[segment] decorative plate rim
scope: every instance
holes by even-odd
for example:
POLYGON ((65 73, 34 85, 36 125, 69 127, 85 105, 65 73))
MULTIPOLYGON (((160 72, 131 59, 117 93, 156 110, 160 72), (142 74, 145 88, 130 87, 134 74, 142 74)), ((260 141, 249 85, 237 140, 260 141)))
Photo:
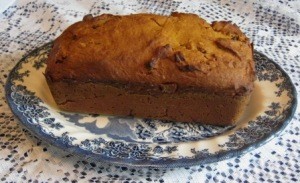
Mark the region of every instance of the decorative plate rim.
POLYGON ((262 146, 274 138, 279 136, 281 132, 285 129, 292 119, 297 107, 297 94, 296 89, 291 79, 287 73, 275 62, 267 57, 265 54, 258 52, 259 54, 268 59, 268 61, 275 65, 276 69, 280 71, 286 79, 290 81, 291 93, 293 97, 291 103, 290 108, 287 112, 287 116, 285 120, 283 120, 281 124, 275 127, 270 133, 266 134, 261 138, 253 143, 247 144, 242 147, 238 149, 232 149, 216 154, 211 155, 210 158, 206 158, 204 159, 200 157, 190 158, 172 159, 164 160, 160 160, 158 165, 156 161, 142 160, 123 159, 118 157, 110 157, 100 154, 96 154, 91 151, 80 148, 79 145, 72 145, 65 143, 62 139, 43 132, 41 126, 28 123, 22 112, 19 111, 15 108, 17 107, 13 102, 10 95, 12 91, 11 86, 13 86, 11 79, 13 73, 29 56, 38 51, 53 43, 49 42, 31 51, 22 58, 13 68, 10 72, 5 85, 5 92, 6 100, 12 112, 17 118, 20 122, 20 124, 38 138, 58 148, 68 152, 76 156, 82 157, 90 160, 99 161, 110 164, 135 168, 139 167, 142 168, 166 168, 187 167, 191 166, 207 164, 216 162, 232 158, 237 156, 241 156, 257 148, 262 146))

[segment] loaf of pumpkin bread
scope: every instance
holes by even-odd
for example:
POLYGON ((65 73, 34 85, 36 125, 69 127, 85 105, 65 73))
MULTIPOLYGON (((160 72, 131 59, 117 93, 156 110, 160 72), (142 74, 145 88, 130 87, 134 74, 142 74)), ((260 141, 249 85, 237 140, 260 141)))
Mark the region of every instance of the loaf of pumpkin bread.
POLYGON ((226 21, 218 21, 211 24, 194 14, 173 13, 169 16, 150 14, 137 14, 121 16, 106 14, 95 17, 88 15, 84 17, 82 21, 76 23, 67 28, 55 41, 47 61, 47 67, 45 73, 46 79, 52 94, 59 108, 66 111, 85 113, 93 113, 109 115, 128 116, 186 122, 194 122, 221 126, 235 124, 243 113, 249 101, 253 89, 255 76, 252 45, 249 40, 236 25, 226 21))

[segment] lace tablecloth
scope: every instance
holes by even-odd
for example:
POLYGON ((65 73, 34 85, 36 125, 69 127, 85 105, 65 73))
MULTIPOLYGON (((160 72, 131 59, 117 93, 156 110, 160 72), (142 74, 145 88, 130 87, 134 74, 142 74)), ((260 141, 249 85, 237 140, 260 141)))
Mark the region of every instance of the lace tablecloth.
POLYGON ((6 103, 4 86, 9 73, 16 63, 28 52, 54 39, 69 25, 82 19, 83 15, 91 13, 95 15, 106 13, 117 14, 125 14, 145 12, 163 14, 169 14, 174 11, 195 13, 209 21, 218 20, 231 20, 242 28, 254 43, 255 49, 265 54, 279 64, 290 76, 299 94, 300 74, 300 27, 300 1, 296 0, 282 1, 273 0, 269 1, 232 1, 226 0, 182 1, 178 0, 170 1, 157 0, 153 1, 144 0, 124 1, 111 0, 101 1, 81 1, 38 0, 34 1, 17 1, 0 14, 0 81, 1 85, 0 92, 0 181, 12 182, 121 182, 232 182, 300 182, 300 113, 298 108, 292 121, 280 135, 263 146, 252 151, 243 156, 215 163, 184 168, 161 169, 149 168, 131 168, 124 166, 116 166, 99 162, 87 161, 51 146, 33 136, 19 125, 19 121, 14 116, 6 103))

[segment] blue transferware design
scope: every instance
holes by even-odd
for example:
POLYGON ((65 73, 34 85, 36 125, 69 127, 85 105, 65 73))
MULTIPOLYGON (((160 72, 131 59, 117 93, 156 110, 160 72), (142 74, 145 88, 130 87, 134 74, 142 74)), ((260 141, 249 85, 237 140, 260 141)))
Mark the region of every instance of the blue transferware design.
POLYGON ((43 74, 48 53, 53 43, 49 43, 34 51, 22 59, 11 72, 6 85, 6 94, 7 100, 13 112, 19 119, 21 123, 38 137, 56 146, 87 158, 91 158, 97 161, 109 162, 115 164, 142 167, 170 167, 187 166, 214 162, 244 154, 250 150, 260 146, 279 134, 289 122, 295 110, 296 102, 296 91, 287 74, 275 63, 262 54, 255 51, 254 54, 258 79, 255 83, 255 89, 247 111, 240 121, 234 126, 221 127, 206 125, 147 119, 141 119, 130 117, 107 116, 91 114, 80 114, 63 112, 56 107, 46 83, 43 74))

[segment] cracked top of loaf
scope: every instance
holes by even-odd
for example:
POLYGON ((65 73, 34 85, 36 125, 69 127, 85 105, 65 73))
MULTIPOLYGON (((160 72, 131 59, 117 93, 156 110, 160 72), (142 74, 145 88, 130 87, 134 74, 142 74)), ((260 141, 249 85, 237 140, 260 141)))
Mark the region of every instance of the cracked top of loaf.
POLYGON ((122 16, 106 14, 95 17, 88 15, 84 17, 82 21, 76 23, 67 28, 54 42, 53 48, 49 55, 45 76, 54 82, 61 81, 90 82, 97 82, 148 87, 157 86, 170 93, 186 89, 235 95, 242 95, 248 93, 252 90, 255 76, 252 45, 249 40, 236 25, 225 21, 220 21, 209 24, 203 19, 194 14, 174 13, 168 16, 149 14, 137 14, 122 16))

